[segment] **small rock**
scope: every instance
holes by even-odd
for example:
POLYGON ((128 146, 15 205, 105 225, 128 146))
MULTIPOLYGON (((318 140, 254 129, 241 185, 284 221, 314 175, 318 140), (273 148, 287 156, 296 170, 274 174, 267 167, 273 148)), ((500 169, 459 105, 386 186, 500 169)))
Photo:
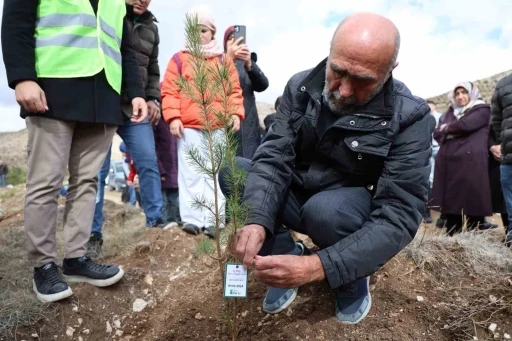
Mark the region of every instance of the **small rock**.
POLYGON ((144 279, 145 283, 150 286, 152 286, 154 280, 152 276, 149 274, 147 274, 144 279))
POLYGON ((90 331, 89 329, 84 329, 82 333, 85 335, 89 335, 90 331))
POLYGON ((148 289, 144 289, 143 292, 144 295, 148 295, 149 291, 148 289))
POLYGON ((198 312, 195 316, 195 319, 200 320, 202 319, 202 315, 199 313, 198 312))
POLYGON ((417 301, 419 302, 423 302, 424 300, 425 299, 421 296, 417 296, 417 301))
POLYGON ((250 312, 247 310, 243 312, 242 313, 241 315, 243 315, 241 316, 245 318, 248 314, 250 312))
POLYGON ((117 330, 115 334, 117 336, 121 337, 123 335, 123 331, 121 330, 117 330))
POLYGON ((497 302, 497 300, 498 300, 496 296, 492 295, 490 295, 489 298, 490 302, 493 303, 497 302))
POLYGON ((118 319, 117 319, 113 321, 114 328, 119 329, 121 328, 121 321, 118 319))
POLYGON ((286 313, 286 316, 291 317, 293 313, 292 309, 290 308, 289 307, 286 313))
POLYGON ((111 332, 112 334, 112 328, 108 320, 106 323, 106 332, 110 334, 111 332))
POLYGON ((264 324, 260 321, 260 323, 259 321, 257 326, 260 327, 264 324))
POLYGON ((75 331, 75 329, 69 326, 68 326, 66 331, 66 335, 69 337, 73 337, 73 335, 75 331))
POLYGON ((496 331, 497 325, 496 323, 491 323, 488 328, 488 330, 492 332, 493 334, 496 331))
POLYGON ((141 299, 136 299, 133 304, 133 311, 136 312, 141 312, 146 307, 148 303, 145 300, 141 299))
POLYGON ((39 337, 37 333, 35 333, 31 335, 33 339, 34 338, 38 338, 39 337))
POLYGON ((83 319, 82 318, 78 318, 78 324, 81 325, 82 325, 83 321, 83 319))
POLYGON ((78 341, 83 341, 83 338, 80 336, 79 335, 78 341))
POLYGON ((77 311, 78 313, 78 306, 77 305, 73 305, 72 311, 76 313, 77 311))
POLYGON ((509 334, 505 333, 504 332, 504 337, 503 335, 504 339, 510 340, 511 338, 511 336, 509 334))

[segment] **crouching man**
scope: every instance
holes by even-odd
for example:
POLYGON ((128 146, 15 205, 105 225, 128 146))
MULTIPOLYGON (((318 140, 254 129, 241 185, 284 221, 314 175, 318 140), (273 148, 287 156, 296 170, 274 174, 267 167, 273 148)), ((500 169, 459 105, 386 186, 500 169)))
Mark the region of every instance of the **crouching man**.
MULTIPOLYGON (((412 95, 405 85, 392 77, 392 70, 396 67, 400 41, 399 31, 391 21, 375 14, 359 13, 346 18, 338 27, 332 39, 329 56, 313 69, 299 73, 292 77, 285 89, 273 124, 253 160, 238 159, 238 165, 248 171, 243 200, 251 207, 249 224, 238 231, 235 252, 238 259, 248 268, 253 268, 257 279, 270 286, 263 303, 264 310, 269 313, 277 313, 288 307, 296 297, 298 287, 311 282, 326 280, 335 293, 336 316, 342 323, 357 324, 367 315, 371 307, 369 277, 407 245, 415 236, 426 206, 430 168, 431 138, 434 126, 429 114, 430 109, 425 101, 412 95), (308 235, 321 250, 313 254, 292 239, 289 229, 308 235)), ((229 194, 227 170, 222 170, 221 185, 225 195, 229 194)))

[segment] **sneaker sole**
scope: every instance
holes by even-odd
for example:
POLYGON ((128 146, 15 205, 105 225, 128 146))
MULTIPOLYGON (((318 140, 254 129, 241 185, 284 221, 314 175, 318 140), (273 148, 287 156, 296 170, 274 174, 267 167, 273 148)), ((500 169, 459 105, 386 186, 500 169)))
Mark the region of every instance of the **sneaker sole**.
POLYGON ((71 296, 72 296, 73 293, 70 287, 66 290, 58 293, 45 295, 38 292, 35 282, 33 280, 33 290, 40 301, 44 303, 49 303, 65 299, 71 296))
POLYGON ((298 288, 297 287, 294 291, 294 292, 286 302, 281 306, 278 309, 271 311, 264 308, 262 310, 267 313, 271 314, 275 314, 279 313, 289 307, 293 302, 297 296, 298 292, 298 288))
POLYGON ((124 272, 122 268, 120 268, 118 273, 114 276, 110 278, 106 279, 93 279, 81 276, 67 275, 63 274, 63 278, 66 282, 71 283, 86 283, 98 287, 107 287, 112 285, 120 281, 124 277, 124 272))

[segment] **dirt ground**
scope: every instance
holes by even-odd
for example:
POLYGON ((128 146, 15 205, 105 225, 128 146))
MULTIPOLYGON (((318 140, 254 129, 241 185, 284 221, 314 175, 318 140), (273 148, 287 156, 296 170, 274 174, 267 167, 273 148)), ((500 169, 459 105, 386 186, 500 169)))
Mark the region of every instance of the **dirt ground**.
MULTIPOLYGON (((128 341, 177 340, 229 340, 223 313, 223 302, 217 262, 206 255, 198 255, 198 245, 203 236, 191 236, 178 229, 164 230, 145 230, 143 218, 138 211, 107 201, 107 220, 105 228, 105 262, 121 265, 127 274, 122 281, 110 288, 98 288, 87 285, 72 285, 74 295, 67 300, 42 307, 41 312, 31 325, 0 330, 0 340, 70 340, 83 341, 116 340, 128 341), (134 304, 142 307, 141 311, 134 311, 134 304)), ((240 331, 237 340, 346 340, 350 341, 369 340, 423 340, 442 341, 465 339, 444 328, 450 316, 449 304, 452 300, 451 280, 441 281, 428 271, 420 271, 414 262, 402 253, 389 262, 372 277, 373 308, 367 318, 357 326, 348 326, 338 323, 334 316, 334 298, 326 283, 316 283, 300 288, 298 297, 288 310, 273 316, 261 312, 261 304, 266 290, 265 286, 250 277, 248 298, 237 300, 240 331)), ((22 238, 23 215, 16 203, 22 196, 22 192, 6 198, 5 192, 0 207, 10 207, 11 216, 0 221, 0 230, 22 238)), ((496 318, 501 332, 512 332, 508 314, 496 318)), ((20 241, 0 248, 11 248, 11 253, 22 257, 24 244, 20 241)), ((17 289, 31 296, 30 280, 20 281, 17 289)), ((418 234, 417 238, 424 238, 423 234, 439 233, 435 227, 428 226, 418 234)), ((477 332, 480 340, 495 339, 481 327, 477 332)), ((8 274, 6 269, 0 271, 0 287, 8 274)), ((30 271, 23 273, 30 278, 30 271)))

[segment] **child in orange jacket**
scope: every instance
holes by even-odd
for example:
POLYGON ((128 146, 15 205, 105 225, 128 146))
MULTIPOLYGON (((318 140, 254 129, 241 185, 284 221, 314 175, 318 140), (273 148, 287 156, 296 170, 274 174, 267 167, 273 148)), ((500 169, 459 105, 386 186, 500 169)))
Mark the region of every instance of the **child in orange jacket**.
MULTIPOLYGON (((202 229, 208 237, 214 237, 215 233, 211 225, 212 217, 204 210, 193 208, 192 204, 196 198, 204 198, 209 201, 213 201, 214 197, 213 181, 208 175, 200 174, 188 160, 186 153, 186 146, 192 146, 201 147, 202 135, 201 131, 204 127, 204 119, 199 106, 185 94, 182 93, 177 82, 181 74, 187 81, 194 81, 193 57, 187 47, 179 52, 169 61, 162 85, 162 105, 163 117, 170 126, 171 133, 178 138, 178 179, 180 212, 185 231, 194 234, 199 234, 202 229)), ((223 47, 215 40, 216 27, 209 8, 202 6, 188 12, 189 17, 197 16, 198 22, 201 27, 201 40, 206 63, 213 65, 217 64, 220 68, 224 62, 229 71, 232 92, 228 98, 230 106, 237 109, 236 114, 231 117, 232 128, 237 131, 244 116, 243 97, 237 72, 233 61, 224 55, 223 47)), ((223 135, 221 122, 212 116, 212 123, 209 128, 214 129, 216 134, 223 135)), ((211 105, 216 111, 222 111, 222 98, 216 98, 211 105)), ((218 194, 219 203, 223 206, 225 199, 219 189, 218 194)))

